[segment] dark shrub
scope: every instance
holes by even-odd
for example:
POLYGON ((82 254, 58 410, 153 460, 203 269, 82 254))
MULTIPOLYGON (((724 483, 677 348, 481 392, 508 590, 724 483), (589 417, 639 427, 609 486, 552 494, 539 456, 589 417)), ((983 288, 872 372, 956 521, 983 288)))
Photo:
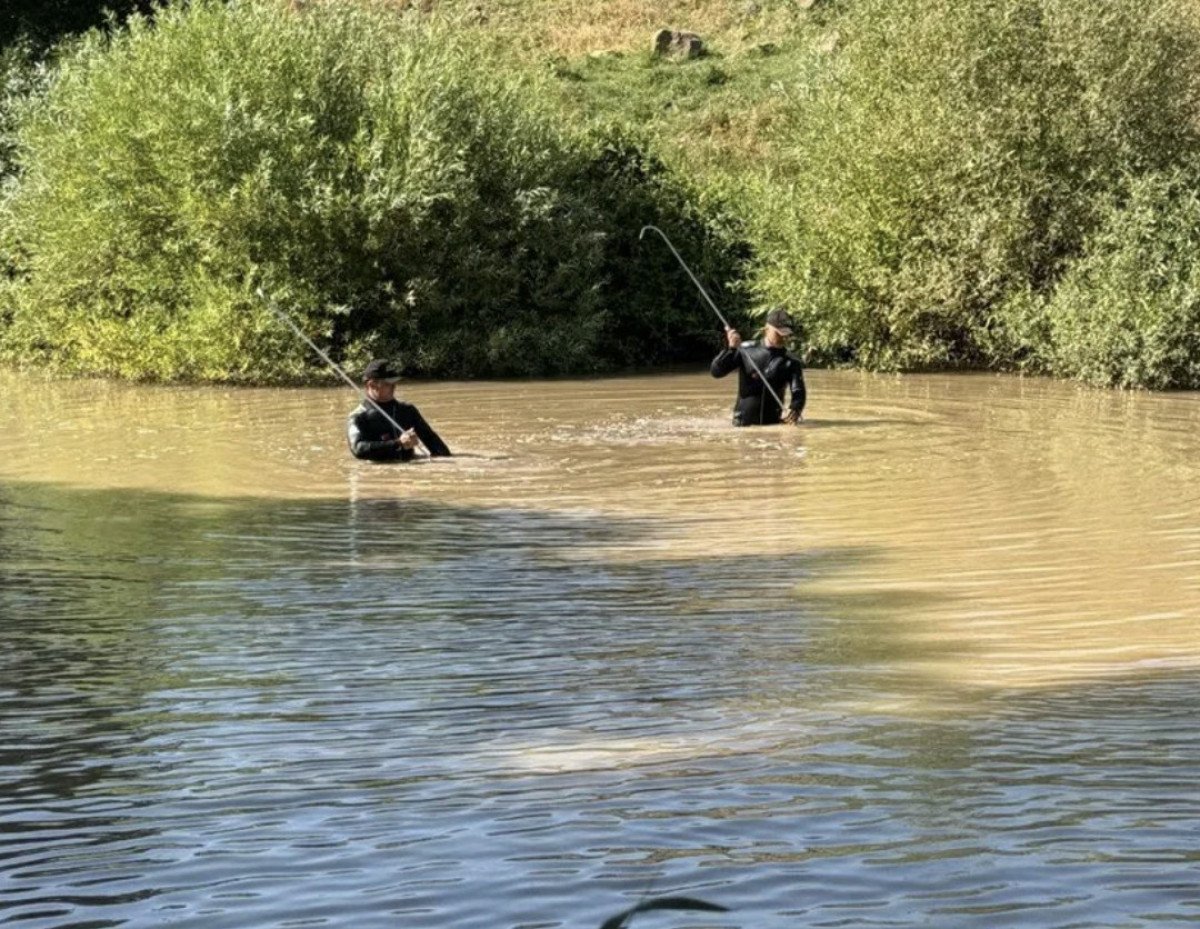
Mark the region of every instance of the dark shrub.
POLYGON ((136 12, 148 13, 153 7, 151 0, 4 0, 0 13, 0 49, 21 39, 25 41, 38 53, 50 47, 64 36, 81 33, 89 29, 109 23, 117 23, 136 12))

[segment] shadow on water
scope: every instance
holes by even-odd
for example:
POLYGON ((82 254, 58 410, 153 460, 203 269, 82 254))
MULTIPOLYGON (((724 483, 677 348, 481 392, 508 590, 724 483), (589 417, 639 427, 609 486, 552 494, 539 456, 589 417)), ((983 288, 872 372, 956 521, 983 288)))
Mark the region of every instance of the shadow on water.
MULTIPOLYGON (((582 513, 462 506, 398 499, 290 501, 204 498, 137 491, 90 491, 38 485, 0 487, 0 602, 4 704, 11 710, 30 700, 61 701, 72 706, 70 726, 86 726, 133 712, 144 695, 180 687, 222 685, 228 670, 205 660, 255 636, 339 636, 428 635, 447 650, 452 675, 457 634, 477 646, 471 627, 490 627, 534 659, 559 646, 572 654, 581 671, 572 688, 627 690, 648 683, 656 657, 668 659, 676 634, 662 634, 682 621, 714 667, 735 663, 758 651, 769 666, 781 636, 798 649, 809 649, 823 621, 806 607, 796 585, 872 557, 864 548, 780 553, 768 557, 722 556, 664 559, 658 544, 664 522, 582 513), (623 676, 604 672, 616 660, 623 676), (627 557, 643 548, 647 558, 627 557)), ((270 671, 261 683, 269 686, 291 673, 270 671)), ((47 738, 62 751, 73 741, 47 738)), ((748 688, 748 682, 727 681, 725 688, 748 688)))

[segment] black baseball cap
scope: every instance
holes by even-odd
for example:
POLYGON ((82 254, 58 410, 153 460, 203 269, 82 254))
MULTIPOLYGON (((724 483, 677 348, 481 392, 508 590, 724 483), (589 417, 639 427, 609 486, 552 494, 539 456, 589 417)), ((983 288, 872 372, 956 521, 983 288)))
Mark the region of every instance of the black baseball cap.
POLYGON ((374 359, 368 363, 364 371, 363 378, 364 382, 368 380, 386 381, 393 383, 397 382, 401 376, 399 369, 395 367, 386 359, 374 359))
POLYGON ((792 335, 795 330, 795 324, 790 314, 782 308, 775 308, 768 313, 766 319, 766 323, 778 330, 785 335, 792 335))

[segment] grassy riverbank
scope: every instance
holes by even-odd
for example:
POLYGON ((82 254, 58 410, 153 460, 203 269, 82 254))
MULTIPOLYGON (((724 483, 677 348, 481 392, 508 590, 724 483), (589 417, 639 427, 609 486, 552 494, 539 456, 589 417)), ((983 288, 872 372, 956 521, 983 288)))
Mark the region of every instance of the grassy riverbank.
POLYGON ((1200 39, 1195 2, 1170 2, 1152 12, 1127 0, 1030 0, 1020 3, 866 0, 818 3, 716 3, 604 4, 594 11, 573 0, 558 0, 533 11, 519 2, 490 7, 489 28, 522 60, 551 70, 563 104, 577 119, 619 119, 644 126, 667 163, 730 204, 753 255, 742 283, 757 306, 786 302, 805 320, 806 344, 818 359, 889 369, 967 366, 1027 370, 1117 386, 1200 387, 1200 279, 1193 256, 1200 250, 1192 191, 1200 180, 1200 39), (657 61, 648 51, 657 25, 695 30, 710 42, 706 58, 680 63, 657 61))
POLYGON ((1121 386, 1200 387, 1200 285, 1195 190, 1200 184, 1200 37, 1194 0, 1176 0, 1149 13, 1135 0, 975 0, 686 2, 443 0, 434 10, 313 0, 294 13, 266 1, 233 9, 206 2, 70 52, 45 103, 22 122, 19 184, 10 186, 1 246, 10 281, 0 292, 0 350, 11 360, 49 359, 74 370, 157 378, 252 379, 301 376, 309 362, 252 305, 250 284, 264 281, 347 359, 400 351, 412 370, 441 376, 585 372, 704 354, 712 331, 684 276, 636 242, 637 227, 652 220, 668 229, 733 311, 785 302, 799 314, 812 360, 895 370, 966 366, 1026 370, 1121 386), (651 36, 661 26, 695 31, 708 51, 695 61, 664 60, 651 55, 651 36))

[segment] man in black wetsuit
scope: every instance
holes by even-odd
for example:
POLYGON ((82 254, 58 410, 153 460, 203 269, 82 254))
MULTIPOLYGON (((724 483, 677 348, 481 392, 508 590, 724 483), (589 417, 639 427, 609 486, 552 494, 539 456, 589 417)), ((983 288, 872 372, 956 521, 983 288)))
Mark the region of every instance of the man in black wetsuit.
POLYGON ((806 401, 806 390, 801 360, 787 351, 786 344, 794 331, 794 322, 785 310, 778 308, 768 314, 762 342, 744 342, 736 330, 726 329, 727 346, 712 362, 711 375, 720 379, 735 370, 739 372, 738 397, 734 407, 733 422, 734 426, 773 425, 782 421, 791 424, 800 422, 806 401), (783 400, 786 387, 791 393, 789 408, 785 416, 778 402, 765 387, 760 371, 776 396, 783 400))
POLYGON ((413 404, 397 401, 394 396, 399 374, 386 360, 376 359, 367 364, 364 374, 366 396, 379 407, 363 401, 350 415, 347 436, 351 452, 356 458, 374 461, 407 461, 413 459, 418 438, 425 445, 431 456, 451 456, 450 450, 413 404), (403 430, 398 434, 395 426, 387 417, 395 421, 403 430))

